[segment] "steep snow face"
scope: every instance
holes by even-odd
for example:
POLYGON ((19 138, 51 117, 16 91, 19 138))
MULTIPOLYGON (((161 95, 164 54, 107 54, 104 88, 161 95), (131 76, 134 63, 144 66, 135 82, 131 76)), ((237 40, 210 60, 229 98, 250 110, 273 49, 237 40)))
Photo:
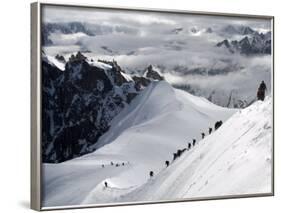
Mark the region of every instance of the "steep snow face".
POLYGON ((203 140, 190 151, 184 154, 180 159, 175 161, 169 168, 161 170, 154 178, 125 196, 118 198, 117 202, 128 201, 135 201, 142 200, 146 201, 174 199, 234 195, 240 195, 262 193, 270 193, 272 189, 272 98, 268 96, 264 102, 259 101, 247 108, 239 111, 234 115, 218 130, 203 140))
MULTIPOLYGON (((101 153, 118 153, 122 148, 122 152, 130 154, 132 148, 138 150, 141 158, 146 149, 157 144, 164 145, 163 150, 170 146, 174 147, 180 145, 184 146, 194 138, 200 141, 201 131, 207 133, 208 127, 212 127, 215 121, 228 119, 227 118, 236 111, 232 109, 226 109, 215 105, 203 98, 194 96, 186 92, 172 88, 166 81, 153 82, 138 96, 133 100, 131 104, 112 120, 110 130, 101 137, 95 147, 98 148, 107 144, 109 145, 96 151, 96 154, 101 153), (136 146, 142 146, 141 150, 136 146), (124 148, 129 149, 124 151, 124 148)), ((161 147, 157 146, 158 152, 161 147)), ((134 158, 136 153, 134 152, 134 158)), ((167 152, 169 153, 169 148, 167 152)))
POLYGON ((66 205, 89 204, 97 204, 101 203, 114 202, 119 199, 124 198, 122 201, 129 201, 132 199, 125 195, 139 189, 149 180, 149 172, 153 171, 155 175, 161 172, 165 167, 165 160, 172 162, 173 157, 173 153, 180 149, 187 147, 188 143, 194 138, 197 142, 201 140, 201 131, 207 135, 208 127, 213 127, 215 121, 228 119, 237 110, 224 108, 215 105, 203 98, 194 96, 180 90, 174 89, 171 85, 164 81, 157 82, 153 81, 142 91, 110 122, 110 128, 98 141, 92 148, 98 150, 84 156, 55 165, 45 164, 43 173, 44 189, 43 202, 44 206, 66 205), (104 188, 105 180, 108 184, 109 188, 104 188))

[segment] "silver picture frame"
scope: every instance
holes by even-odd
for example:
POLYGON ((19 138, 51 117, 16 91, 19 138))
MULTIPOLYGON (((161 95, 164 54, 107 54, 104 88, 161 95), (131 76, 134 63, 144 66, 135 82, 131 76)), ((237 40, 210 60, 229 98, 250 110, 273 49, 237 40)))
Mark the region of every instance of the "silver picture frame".
POLYGON ((169 203, 193 201, 228 199, 257 197, 274 196, 274 84, 274 16, 262 15, 236 14, 217 12, 187 11, 189 10, 161 9, 122 7, 116 7, 80 4, 64 4, 52 2, 35 2, 31 4, 31 183, 30 181, 31 189, 31 208, 38 211, 67 209, 86 208, 116 206, 138 205, 149 204, 169 203), (272 76, 271 74, 273 104, 272 115, 272 162, 271 193, 246 194, 242 195, 218 196, 212 197, 188 198, 172 200, 148 201, 121 203, 98 204, 67 206, 62 206, 44 207, 42 204, 42 163, 41 140, 42 118, 41 114, 42 106, 42 96, 41 89, 42 91, 41 70, 41 53, 42 49, 41 38, 42 8, 47 5, 83 8, 104 9, 113 10, 136 11, 168 13, 216 16, 230 17, 263 19, 270 20, 272 24, 272 76))

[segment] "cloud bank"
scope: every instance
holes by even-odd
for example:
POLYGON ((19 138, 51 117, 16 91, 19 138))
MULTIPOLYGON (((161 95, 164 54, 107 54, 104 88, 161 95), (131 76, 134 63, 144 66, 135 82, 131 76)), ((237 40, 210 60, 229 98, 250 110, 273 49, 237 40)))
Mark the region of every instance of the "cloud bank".
POLYGON ((63 23, 76 22, 83 23, 84 27, 94 33, 94 37, 81 32, 70 34, 65 34, 59 31, 52 32, 49 37, 54 44, 43 48, 46 53, 51 55, 61 54, 68 58, 72 52, 82 51, 89 57, 95 59, 116 60, 126 71, 136 74, 140 73, 150 64, 158 67, 169 82, 175 85, 190 85, 200 95, 207 97, 214 91, 228 95, 233 91, 244 97, 255 96, 255 91, 260 81, 265 80, 270 89, 271 79, 272 57, 268 55, 247 56, 238 54, 231 54, 227 49, 215 47, 217 43, 225 39, 238 40, 246 36, 225 29, 247 26, 258 32, 266 32, 271 31, 271 21, 264 19, 229 17, 151 12, 120 10, 65 7, 43 6, 43 23, 63 23), (208 69, 217 74, 208 76, 208 69), (201 74, 203 69, 205 73, 201 74))

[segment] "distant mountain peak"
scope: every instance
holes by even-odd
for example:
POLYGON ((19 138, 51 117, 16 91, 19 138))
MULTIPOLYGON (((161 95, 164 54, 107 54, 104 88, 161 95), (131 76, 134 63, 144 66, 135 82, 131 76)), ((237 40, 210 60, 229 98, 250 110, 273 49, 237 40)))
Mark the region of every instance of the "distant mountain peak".
POLYGON ((228 39, 226 39, 221 42, 217 43, 217 45, 215 46, 219 47, 223 46, 223 45, 228 48, 230 47, 230 43, 229 43, 228 39))
POLYGON ((79 50, 76 55, 72 54, 69 59, 69 62, 80 61, 86 60, 87 58, 87 57, 83 55, 79 50))
POLYGON ((244 38, 239 41, 239 43, 244 44, 244 43, 249 44, 250 44, 248 36, 245 36, 244 38))
POLYGON ((55 56, 55 60, 56 59, 61 62, 64 63, 67 61, 65 60, 64 56, 58 54, 55 56))
POLYGON ((52 39, 50 38, 50 34, 60 32, 58 33, 66 34, 83 33, 86 35, 91 36, 95 36, 95 33, 90 30, 85 24, 86 23, 76 22, 68 22, 64 23, 43 23, 42 26, 42 44, 45 45, 52 45, 53 43, 52 39))
POLYGON ((191 29, 190 27, 190 32, 195 34, 196 33, 199 31, 196 27, 192 27, 191 29))
MULTIPOLYGON (((237 52, 238 53, 249 55, 254 54, 271 54, 271 37, 269 33, 266 37, 263 33, 261 33, 255 32, 250 35, 245 36, 240 40, 233 40, 230 42, 226 39, 222 41, 217 43, 216 47, 221 47, 223 46, 228 49, 231 53, 237 52)), ((249 32, 253 32, 249 29, 252 29, 250 28, 245 29, 249 32)))
POLYGON ((210 27, 209 27, 206 29, 206 33, 213 33, 213 29, 210 27))
POLYGON ((242 35, 246 35, 253 34, 255 31, 251 28, 247 26, 245 27, 241 27, 241 33, 242 35))
POLYGON ((239 35, 249 35, 255 33, 255 32, 251 27, 247 26, 232 25, 228 25, 222 29, 222 31, 228 34, 239 35))
POLYGON ((183 28, 181 27, 180 27, 173 29, 172 32, 173 33, 177 34, 181 32, 182 30, 183 32, 183 28))

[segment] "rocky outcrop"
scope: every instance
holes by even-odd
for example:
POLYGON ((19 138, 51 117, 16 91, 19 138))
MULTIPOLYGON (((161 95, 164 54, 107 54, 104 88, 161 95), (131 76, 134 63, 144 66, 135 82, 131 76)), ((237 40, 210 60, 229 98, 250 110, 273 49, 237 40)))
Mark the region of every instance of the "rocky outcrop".
MULTIPOLYGON (((48 61, 47 57, 42 56, 42 78, 43 82, 42 93, 42 159, 44 163, 56 163, 61 162, 95 151, 95 144, 98 140, 110 127, 111 120, 123 110, 136 96, 142 90, 152 81, 148 78, 135 76, 131 78, 126 77, 124 72, 116 61, 100 61, 88 60, 82 53, 78 52, 79 53, 71 55, 65 66, 65 71, 62 71, 53 64, 48 61)), ((148 69, 150 78, 160 79, 158 75, 154 73, 152 69, 148 69)), ((64 60, 59 55, 56 60, 64 60)))

